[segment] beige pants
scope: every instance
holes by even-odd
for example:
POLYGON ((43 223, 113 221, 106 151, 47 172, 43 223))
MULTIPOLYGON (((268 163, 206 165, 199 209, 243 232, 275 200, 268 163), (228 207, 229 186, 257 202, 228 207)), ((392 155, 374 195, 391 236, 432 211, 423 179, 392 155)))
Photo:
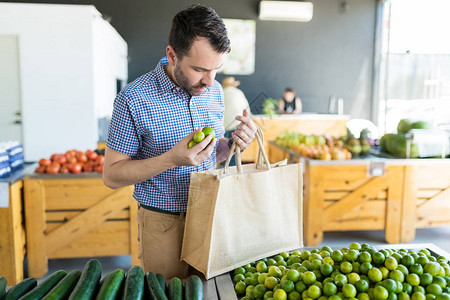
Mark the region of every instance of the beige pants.
POLYGON ((161 273, 166 279, 170 279, 176 277, 183 279, 188 277, 188 266, 184 261, 180 261, 182 243, 185 221, 185 214, 173 215, 151 211, 138 206, 137 220, 138 226, 139 252, 139 258, 143 267, 145 272, 161 273))

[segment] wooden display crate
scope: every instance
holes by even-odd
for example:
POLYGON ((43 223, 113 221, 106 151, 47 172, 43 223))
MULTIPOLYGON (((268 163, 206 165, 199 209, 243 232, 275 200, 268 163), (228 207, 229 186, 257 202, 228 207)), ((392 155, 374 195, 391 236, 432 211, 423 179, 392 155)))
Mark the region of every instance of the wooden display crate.
POLYGON ((28 266, 29 276, 39 278, 48 272, 48 258, 64 258, 127 255, 132 254, 132 265, 139 265, 138 254, 137 225, 136 219, 137 207, 136 203, 132 196, 133 187, 127 187, 116 190, 112 190, 105 186, 99 174, 73 175, 50 175, 32 176, 24 178, 24 199, 28 254, 28 266))
POLYGON ((23 280, 24 275, 23 268, 23 263, 26 252, 25 241, 25 231, 23 219, 22 192, 23 185, 22 180, 19 180, 9 185, 9 199, 7 207, 0 207, 0 265, 1 275, 7 279, 8 285, 14 285, 23 280))
POLYGON ((304 211, 304 241, 306 246, 315 246, 321 243, 324 231, 373 230, 385 230, 385 238, 388 243, 399 243, 401 231, 401 216, 404 169, 404 165, 386 164, 384 170, 384 174, 380 176, 372 176, 369 169, 371 162, 362 160, 350 161, 340 161, 326 162, 306 160, 304 180, 305 184, 304 211))
POLYGON ((405 170, 404 200, 403 207, 402 220, 403 220, 401 237, 402 241, 409 241, 414 239, 415 235, 415 229, 420 228, 450 226, 450 159, 427 159, 425 160, 414 160, 414 163, 408 164, 405 170))

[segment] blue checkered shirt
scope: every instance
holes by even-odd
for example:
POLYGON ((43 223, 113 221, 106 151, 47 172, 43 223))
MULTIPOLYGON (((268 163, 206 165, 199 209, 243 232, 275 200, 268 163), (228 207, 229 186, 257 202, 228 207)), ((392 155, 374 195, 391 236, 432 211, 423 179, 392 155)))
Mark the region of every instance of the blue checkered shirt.
MULTIPOLYGON (((162 58, 154 70, 141 76, 124 88, 117 96, 115 100, 111 122, 109 127, 107 145, 111 149, 129 155, 136 160, 158 156, 168 151, 183 138, 199 127, 209 126, 215 130, 217 139, 224 135, 223 117, 224 111, 223 91, 220 84, 215 80, 213 87, 209 87, 201 95, 191 96, 185 91, 174 84, 166 74, 163 67, 167 64, 167 58, 162 58)), ((216 151, 214 151, 210 158, 197 167, 185 166, 169 169, 148 180, 135 185, 134 198, 141 204, 172 212, 185 212, 187 208, 188 193, 190 180, 190 173, 212 169, 216 168, 216 151)))

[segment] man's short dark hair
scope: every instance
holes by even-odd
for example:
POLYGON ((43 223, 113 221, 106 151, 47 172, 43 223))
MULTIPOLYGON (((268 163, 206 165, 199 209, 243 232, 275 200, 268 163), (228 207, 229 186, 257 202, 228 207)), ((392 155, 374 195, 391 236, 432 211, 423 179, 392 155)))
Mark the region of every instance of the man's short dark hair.
POLYGON ((178 13, 173 19, 172 26, 169 37, 169 45, 171 45, 178 57, 182 57, 187 54, 191 48, 193 43, 197 38, 202 37, 206 38, 209 42, 214 50, 220 53, 227 53, 231 51, 230 42, 227 36, 227 32, 226 27, 223 21, 216 12, 212 8, 199 5, 193 5, 178 13))
POLYGON ((290 92, 295 93, 295 90, 294 89, 290 87, 286 87, 285 90, 285 92, 290 92))

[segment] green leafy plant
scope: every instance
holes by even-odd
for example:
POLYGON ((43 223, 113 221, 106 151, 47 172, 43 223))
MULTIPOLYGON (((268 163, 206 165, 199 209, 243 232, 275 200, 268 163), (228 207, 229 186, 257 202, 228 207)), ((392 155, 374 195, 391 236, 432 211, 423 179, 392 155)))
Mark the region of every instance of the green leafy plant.
POLYGON ((277 113, 278 103, 278 101, 272 98, 267 98, 264 100, 263 107, 263 113, 271 117, 277 113))

